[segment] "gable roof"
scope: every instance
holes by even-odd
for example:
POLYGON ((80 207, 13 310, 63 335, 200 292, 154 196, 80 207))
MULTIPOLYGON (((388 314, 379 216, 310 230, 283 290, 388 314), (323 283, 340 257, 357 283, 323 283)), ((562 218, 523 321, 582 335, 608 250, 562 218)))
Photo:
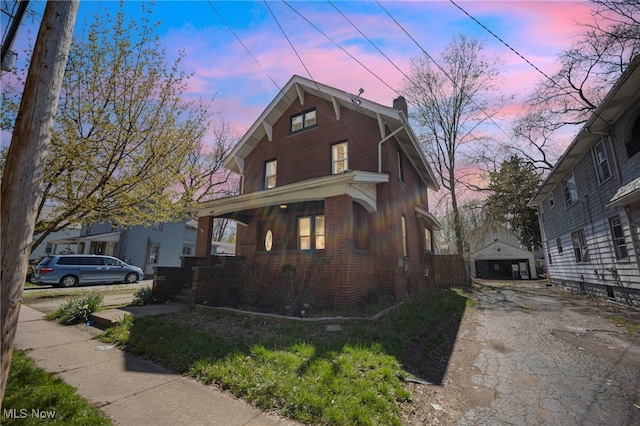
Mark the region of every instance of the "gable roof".
POLYGON ((358 102, 354 102, 355 96, 343 91, 305 78, 295 74, 271 102, 224 160, 222 165, 232 171, 242 174, 244 170, 244 160, 266 135, 271 141, 272 128, 297 98, 303 106, 305 102, 305 94, 310 94, 327 101, 333 106, 336 119, 340 119, 341 110, 347 108, 377 120, 380 130, 382 140, 395 137, 404 153, 405 153, 427 187, 438 190, 439 186, 431 168, 418 144, 417 139, 410 126, 407 118, 402 111, 389 107, 358 97, 358 102), (386 127, 391 130, 388 134, 386 127))
POLYGON ((546 179, 539 188, 537 192, 527 205, 531 207, 537 207, 574 167, 575 165, 592 146, 599 141, 603 134, 607 134, 609 127, 614 123, 628 110, 629 106, 640 97, 640 56, 636 56, 629 64, 627 68, 579 132, 565 152, 558 161, 546 179))

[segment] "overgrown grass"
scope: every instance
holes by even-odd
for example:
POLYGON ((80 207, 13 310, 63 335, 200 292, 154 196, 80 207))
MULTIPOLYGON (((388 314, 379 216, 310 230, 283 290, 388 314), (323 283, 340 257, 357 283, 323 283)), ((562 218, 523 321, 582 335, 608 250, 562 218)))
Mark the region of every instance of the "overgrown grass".
POLYGON ((95 294, 84 298, 78 297, 74 297, 69 300, 58 308, 57 310, 46 315, 46 319, 50 320, 54 320, 61 324, 70 325, 87 321, 90 314, 97 311, 101 307, 103 300, 103 296, 99 294, 95 294))
POLYGON ((416 374, 416 370, 403 364, 416 365, 429 362, 429 358, 447 358, 452 346, 441 337, 455 335, 468 298, 463 293, 449 290, 435 290, 419 299, 409 300, 377 321, 355 320, 341 323, 342 331, 328 332, 325 324, 315 322, 287 321, 205 309, 141 318, 120 325, 102 334, 101 339, 158 362, 179 372, 189 374, 207 383, 214 383, 264 409, 275 409, 286 416, 306 422, 333 425, 400 425, 400 405, 410 397, 401 377, 416 374), (427 339, 435 330, 438 339, 427 339), (403 363, 408 354, 412 354, 411 362, 403 363))
POLYGON ((33 361, 21 351, 14 350, 3 403, 0 415, 0 425, 29 425, 56 424, 73 426, 96 425, 112 425, 111 421, 100 414, 99 410, 77 395, 74 388, 53 375, 38 368, 33 361), (45 415, 45 418, 39 418, 35 415, 45 415))
POLYGON ((617 325, 625 328, 628 332, 633 333, 640 333, 640 323, 638 322, 617 316, 610 315, 605 317, 611 320, 617 325))
POLYGON ((150 305, 159 302, 151 287, 147 286, 139 289, 134 293, 133 305, 150 305))

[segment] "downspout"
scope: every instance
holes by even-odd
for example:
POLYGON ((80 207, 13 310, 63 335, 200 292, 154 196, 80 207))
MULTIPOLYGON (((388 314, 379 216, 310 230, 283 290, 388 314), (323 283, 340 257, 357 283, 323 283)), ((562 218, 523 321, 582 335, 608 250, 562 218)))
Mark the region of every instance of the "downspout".
POLYGON ((406 123, 382 139, 378 144, 378 173, 382 173, 382 144, 402 130, 405 129, 408 123, 406 123))

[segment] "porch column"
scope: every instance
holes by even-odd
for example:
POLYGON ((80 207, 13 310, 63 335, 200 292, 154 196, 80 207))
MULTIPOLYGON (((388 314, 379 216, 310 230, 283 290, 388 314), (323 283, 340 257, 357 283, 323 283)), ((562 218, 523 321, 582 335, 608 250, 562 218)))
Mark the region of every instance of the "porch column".
POLYGON ((215 219, 211 216, 198 217, 198 230, 196 240, 195 256, 199 257, 209 257, 211 252, 212 236, 213 230, 214 220, 215 219))

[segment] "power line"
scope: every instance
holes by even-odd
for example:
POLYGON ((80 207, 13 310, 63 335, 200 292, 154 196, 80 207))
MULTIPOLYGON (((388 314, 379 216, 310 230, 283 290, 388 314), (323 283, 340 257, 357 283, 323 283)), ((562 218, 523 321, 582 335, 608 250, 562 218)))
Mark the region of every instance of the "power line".
MULTIPOLYGON (((464 9, 452 0, 449 0, 452 4, 480 26, 509 49, 533 68, 548 80, 555 86, 578 102, 586 104, 591 109, 592 105, 577 98, 575 94, 569 91, 549 76, 521 54, 477 19, 470 14, 464 9)), ((607 121, 602 117, 593 109, 593 113, 605 122, 607 121)))
MULTIPOLYGON (((324 92, 320 88, 318 84, 315 80, 301 57, 298 53, 293 44, 280 24, 277 18, 268 5, 266 0, 264 2, 272 16, 275 21, 286 39, 298 58, 304 68, 307 72, 310 78, 315 85, 323 100, 332 108, 332 102, 328 99, 326 99, 324 92)), ((344 122, 343 120, 339 120, 341 124, 349 135, 350 139, 354 142, 371 161, 375 161, 362 147, 355 136, 351 132, 344 122)))
POLYGON ((267 76, 275 86, 281 90, 279 86, 269 74, 262 66, 255 56, 251 52, 236 33, 231 27, 228 23, 213 4, 211 0, 208 0, 208 3, 217 15, 245 50, 258 66, 267 76))
MULTIPOLYGON (((451 82, 456 88, 456 89, 461 90, 457 83, 446 71, 420 44, 391 14, 387 9, 382 6, 378 0, 376 0, 376 3, 396 24, 418 47, 428 59, 432 61, 435 65, 451 82)), ((483 108, 478 105, 472 97, 469 97, 470 101, 503 133, 509 140, 511 137, 483 108)), ((421 87, 412 82, 414 86, 420 88, 424 92, 421 87)))
MULTIPOLYGON (((342 51, 380 81, 382 83, 388 87, 391 90, 397 94, 400 95, 396 90, 380 77, 376 73, 370 69, 341 46, 325 33, 321 30, 314 24, 305 17, 297 10, 287 2, 288 1, 283 0, 283 3, 289 7, 310 25, 342 51)), ((330 2, 329 3, 333 5, 334 5, 330 2)))

